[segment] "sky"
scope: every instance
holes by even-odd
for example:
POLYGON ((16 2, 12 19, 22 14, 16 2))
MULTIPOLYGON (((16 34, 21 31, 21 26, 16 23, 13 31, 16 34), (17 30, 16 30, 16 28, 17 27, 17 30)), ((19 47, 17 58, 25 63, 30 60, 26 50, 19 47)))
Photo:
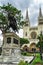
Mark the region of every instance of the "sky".
MULTIPOLYGON (((43 15, 43 0, 0 0, 0 5, 7 4, 8 2, 14 6, 15 7, 19 9, 20 11, 21 9, 21 12, 24 17, 25 20, 26 12, 27 7, 28 9, 28 13, 31 25, 31 26, 35 25, 33 26, 37 26, 38 22, 37 16, 38 18, 39 10, 39 9, 41 5, 42 13, 43 15)), ((23 32, 22 28, 19 32, 19 36, 22 37, 23 37, 23 32)))

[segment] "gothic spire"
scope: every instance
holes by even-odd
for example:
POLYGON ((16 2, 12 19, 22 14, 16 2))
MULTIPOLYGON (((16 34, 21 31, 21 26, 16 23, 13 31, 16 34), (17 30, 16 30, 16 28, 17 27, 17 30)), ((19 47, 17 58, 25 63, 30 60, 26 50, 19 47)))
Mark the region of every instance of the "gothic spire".
POLYGON ((28 7, 26 10, 26 16, 25 20, 26 24, 28 24, 30 27, 30 23, 28 13, 28 7))
POLYGON ((41 6, 39 9, 39 17, 42 16, 41 6))
POLYGON ((26 20, 29 20, 28 13, 28 8, 26 11, 26 20))
POLYGON ((28 19, 28 8, 26 11, 26 19, 28 19))

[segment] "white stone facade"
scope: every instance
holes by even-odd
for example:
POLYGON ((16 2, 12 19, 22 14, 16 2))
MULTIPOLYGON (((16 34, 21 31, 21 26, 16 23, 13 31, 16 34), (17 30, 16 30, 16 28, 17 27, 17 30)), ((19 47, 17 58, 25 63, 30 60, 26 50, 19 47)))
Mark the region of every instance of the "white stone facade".
POLYGON ((37 19, 38 19, 38 26, 36 27, 30 27, 30 21, 28 16, 27 15, 28 11, 27 13, 26 11, 26 16, 27 16, 25 22, 26 22, 23 26, 23 37, 28 39, 30 42, 31 43, 37 43, 39 40, 37 38, 38 35, 42 32, 43 35, 43 18, 41 10, 41 9, 40 7, 39 14, 39 15, 37 19), (28 17, 28 21, 26 21, 27 19, 28 17))
POLYGON ((8 33, 10 32, 6 33, 4 33, 3 36, 3 42, 2 51, 2 55, 7 56, 11 56, 12 55, 12 51, 14 54, 14 51, 13 50, 17 48, 18 47, 20 47, 20 40, 19 36, 12 32, 8 33), (16 41, 15 42, 15 40, 16 40, 16 41))

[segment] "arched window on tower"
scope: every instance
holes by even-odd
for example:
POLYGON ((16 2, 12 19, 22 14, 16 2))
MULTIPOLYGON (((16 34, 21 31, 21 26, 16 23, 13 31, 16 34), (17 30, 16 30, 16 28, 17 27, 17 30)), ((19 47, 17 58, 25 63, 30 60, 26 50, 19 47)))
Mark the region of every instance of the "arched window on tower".
POLYGON ((27 32, 26 31, 25 36, 27 36, 27 32))

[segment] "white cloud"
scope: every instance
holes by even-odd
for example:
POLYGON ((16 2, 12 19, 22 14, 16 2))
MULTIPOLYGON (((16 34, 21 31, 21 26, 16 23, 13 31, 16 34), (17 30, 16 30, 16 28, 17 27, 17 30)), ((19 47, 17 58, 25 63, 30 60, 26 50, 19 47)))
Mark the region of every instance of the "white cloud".
POLYGON ((1 29, 0 31, 0 35, 2 33, 1 29))
POLYGON ((19 36, 22 37, 23 37, 23 29, 20 29, 19 32, 19 36))
POLYGON ((0 1, 0 7, 2 5, 0 1))
POLYGON ((34 3, 37 4, 42 4, 43 2, 43 0, 34 0, 34 3))
MULTIPOLYGON (((22 13, 22 14, 25 20, 26 14, 27 7, 22 13)), ((30 9, 28 7, 28 15, 30 18, 30 9)))
POLYGON ((18 37, 23 37, 23 29, 21 29, 20 28, 19 33, 16 34, 20 36, 18 37))

